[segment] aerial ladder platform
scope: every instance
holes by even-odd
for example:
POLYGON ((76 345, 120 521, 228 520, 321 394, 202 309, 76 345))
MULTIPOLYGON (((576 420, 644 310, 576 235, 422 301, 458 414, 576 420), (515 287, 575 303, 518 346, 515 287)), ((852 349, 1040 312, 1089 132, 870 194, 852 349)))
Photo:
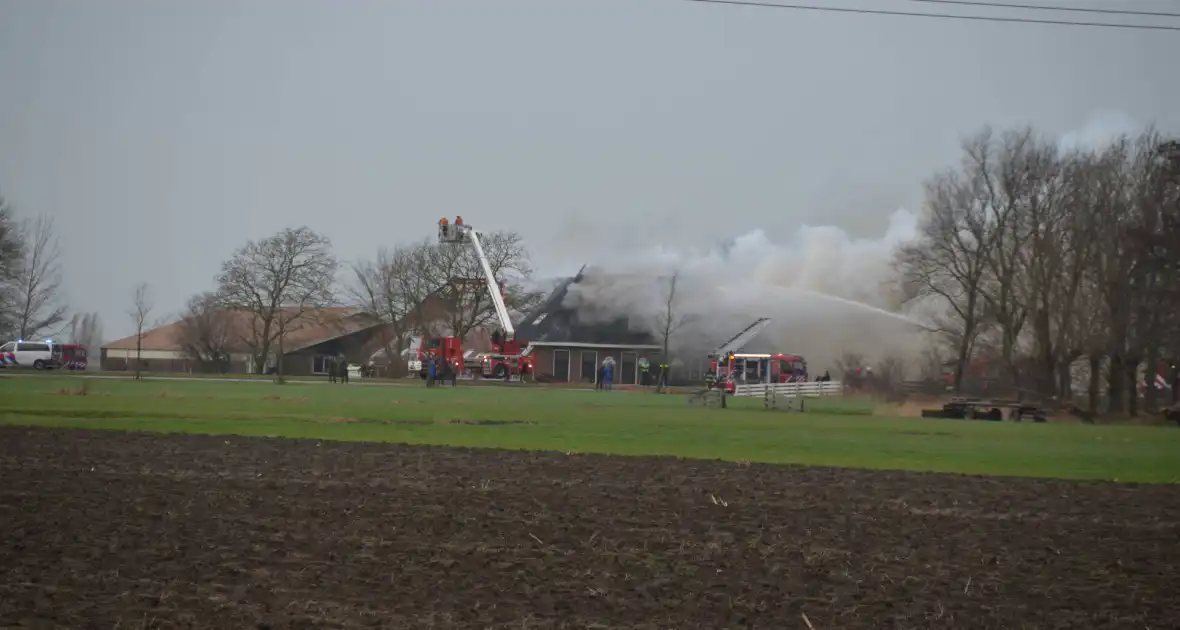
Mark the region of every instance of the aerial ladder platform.
POLYGON ((438 242, 445 244, 460 244, 467 243, 471 245, 481 266, 502 334, 503 338, 492 353, 481 353, 470 358, 466 357, 464 363, 472 359, 478 359, 481 364, 487 364, 485 371, 507 380, 518 381, 526 365, 531 369, 531 357, 533 350, 531 343, 522 348, 520 343, 515 337, 516 332, 507 309, 501 290, 482 245, 479 232, 467 225, 459 215, 452 224, 444 217, 438 223, 438 242))
POLYGON ((767 327, 769 326, 772 320, 768 317, 763 317, 756 320, 729 340, 720 346, 716 351, 709 355, 710 358, 726 357, 730 355, 738 352, 767 327))

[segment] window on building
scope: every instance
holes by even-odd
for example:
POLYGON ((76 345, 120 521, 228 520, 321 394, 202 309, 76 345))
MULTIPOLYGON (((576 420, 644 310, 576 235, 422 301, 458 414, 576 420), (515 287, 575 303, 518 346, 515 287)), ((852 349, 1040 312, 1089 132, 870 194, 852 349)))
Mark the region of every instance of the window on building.
POLYGON ((328 374, 331 366, 332 357, 324 355, 315 355, 312 360, 312 374, 328 374))
POLYGON ((581 382, 597 383, 597 351, 581 351, 581 382))

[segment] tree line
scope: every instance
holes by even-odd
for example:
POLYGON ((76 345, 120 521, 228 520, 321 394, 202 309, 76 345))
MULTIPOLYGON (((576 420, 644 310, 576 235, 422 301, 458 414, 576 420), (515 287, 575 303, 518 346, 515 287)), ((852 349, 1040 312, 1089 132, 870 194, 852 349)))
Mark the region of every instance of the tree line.
POLYGON ((71 314, 62 294, 61 251, 52 217, 20 218, 13 206, 0 195, 0 343, 17 339, 40 340, 46 338, 59 339, 64 336, 71 342, 95 348, 102 343, 102 325, 97 313, 78 312, 71 314))
MULTIPOLYGON (((465 336, 473 330, 495 324, 496 316, 474 248, 423 241, 378 250, 375 255, 346 264, 334 252, 329 238, 306 227, 284 229, 269 237, 246 243, 224 262, 211 290, 192 296, 179 318, 180 343, 189 357, 208 371, 226 371, 231 348, 247 347, 259 373, 272 368, 281 379, 283 346, 287 333, 321 316, 321 308, 346 305, 361 309, 386 324, 379 329, 380 344, 395 369, 400 352, 408 347, 413 336, 443 334, 465 336)), ((510 308, 523 313, 537 304, 544 296, 529 287, 533 272, 529 252, 516 232, 490 232, 480 236, 485 254, 510 308)), ((137 338, 143 336, 145 318, 136 316, 137 338)))
MULTIPOLYGON (((1138 413, 1141 365, 1151 381, 1160 365, 1180 366, 1180 141, 1150 130, 1097 147, 1067 148, 1027 127, 998 133, 987 127, 963 142, 961 163, 926 180, 919 238, 897 251, 896 261, 905 300, 933 309, 937 355, 953 364, 952 386, 958 391, 982 362, 1012 388, 1062 400, 1082 394, 1091 410, 1138 413), (1084 374, 1084 392, 1074 391, 1079 364, 1084 374)), ((230 348, 248 348, 257 370, 266 371, 275 356, 280 375, 285 334, 317 315, 323 306, 355 305, 385 322, 380 341, 388 357, 397 357, 415 335, 452 334, 462 336, 496 321, 478 260, 470 247, 443 245, 426 240, 383 249, 353 262, 342 261, 326 236, 302 227, 288 228, 240 247, 223 263, 209 290, 192 296, 179 317, 182 347, 194 361, 210 371, 227 369, 230 348)), ((94 313, 71 314, 62 299, 60 252, 51 219, 22 219, 0 198, 0 331, 5 339, 67 335, 93 348, 101 344, 101 323, 94 313)), ((528 311, 545 297, 533 287, 530 254, 517 232, 485 233, 483 246, 509 305, 519 312, 528 311)), ((130 315, 139 341, 153 325, 150 287, 141 283, 135 289, 130 315)), ((665 347, 682 323, 673 279, 659 331, 665 347)), ((1143 403, 1152 409, 1160 402, 1158 389, 1148 386, 1143 403)), ((1180 372, 1170 367, 1173 392, 1180 372)))
POLYGON ((964 141, 961 164, 932 176, 925 184, 925 203, 919 238, 896 253, 906 299, 931 305, 939 315, 935 324, 937 343, 954 364, 953 387, 959 391, 976 366, 986 362, 1010 388, 1061 399, 1084 396, 1091 412, 1138 413, 1141 365, 1146 367, 1145 407, 1155 409, 1161 394, 1151 383, 1162 365, 1175 392, 1180 346, 1180 142, 1149 129, 1135 137, 1121 137, 1104 146, 1066 148, 1027 127, 999 133, 987 128, 964 141), (1083 368, 1085 392, 1074 392, 1079 363, 1083 368))

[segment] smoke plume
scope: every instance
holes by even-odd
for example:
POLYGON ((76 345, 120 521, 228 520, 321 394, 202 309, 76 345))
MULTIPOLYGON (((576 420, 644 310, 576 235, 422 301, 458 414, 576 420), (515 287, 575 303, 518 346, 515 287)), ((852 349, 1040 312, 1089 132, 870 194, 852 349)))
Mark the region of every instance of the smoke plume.
POLYGON ((663 243, 629 253, 614 253, 586 271, 583 281, 571 287, 564 305, 576 309, 584 321, 606 321, 627 314, 633 325, 659 335, 661 315, 665 314, 670 275, 677 274, 677 293, 673 309, 676 316, 688 316, 692 320, 677 334, 673 344, 684 353, 704 355, 759 317, 772 317, 775 323, 747 350, 800 353, 807 357, 816 371, 831 367, 842 352, 853 351, 874 355, 915 348, 918 337, 914 324, 888 312, 896 282, 892 266, 896 249, 916 237, 918 218, 913 212, 903 209, 895 211, 884 234, 878 239, 857 239, 835 226, 803 226, 784 238, 776 238, 758 229, 703 249, 679 248, 663 243))
MULTIPOLYGON (((775 323, 746 349, 753 351, 798 353, 807 357, 814 373, 833 368, 842 353, 854 351, 872 360, 890 354, 914 360, 931 342, 920 324, 928 321, 929 305, 910 305, 908 314, 897 314, 899 281, 894 266, 897 249, 918 237, 919 215, 905 208, 894 210, 884 233, 876 239, 854 238, 838 226, 802 226, 788 234, 770 234, 757 229, 702 249, 652 241, 645 230, 644 243, 600 252, 580 283, 571 286, 564 305, 578 310, 581 320, 605 322, 625 314, 634 326, 658 334, 658 321, 666 306, 667 276, 678 273, 677 297, 674 312, 694 318, 672 341, 681 357, 703 356, 759 317, 772 317, 775 323)), ((1061 149, 1100 146, 1124 134, 1135 134, 1141 127, 1119 112, 1099 112, 1080 128, 1060 136, 1061 149)))

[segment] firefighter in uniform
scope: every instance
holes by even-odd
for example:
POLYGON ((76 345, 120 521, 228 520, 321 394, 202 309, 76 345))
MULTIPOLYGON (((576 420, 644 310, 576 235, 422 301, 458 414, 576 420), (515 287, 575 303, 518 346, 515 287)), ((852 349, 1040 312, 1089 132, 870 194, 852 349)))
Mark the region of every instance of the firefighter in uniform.
POLYGON ((660 368, 659 381, 659 385, 661 388, 667 386, 667 376, 669 367, 667 363, 662 362, 659 367, 660 368))
POLYGON ((640 374, 640 384, 645 387, 649 385, 649 373, 650 365, 648 359, 642 356, 638 361, 638 366, 640 374))

